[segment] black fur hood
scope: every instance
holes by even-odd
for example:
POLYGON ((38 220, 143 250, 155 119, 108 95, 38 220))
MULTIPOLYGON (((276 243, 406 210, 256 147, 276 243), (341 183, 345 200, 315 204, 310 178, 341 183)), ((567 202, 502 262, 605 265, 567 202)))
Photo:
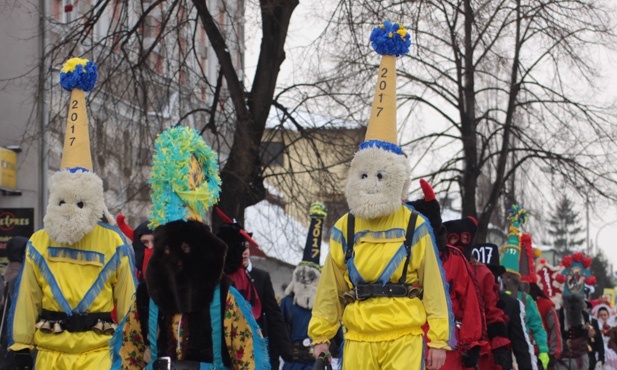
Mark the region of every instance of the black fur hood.
POLYGON ((224 242, 212 234, 209 226, 197 221, 175 221, 158 227, 154 232, 154 251, 148 265, 146 279, 149 295, 163 312, 185 313, 203 310, 210 304, 216 284, 221 280, 227 247, 224 242))

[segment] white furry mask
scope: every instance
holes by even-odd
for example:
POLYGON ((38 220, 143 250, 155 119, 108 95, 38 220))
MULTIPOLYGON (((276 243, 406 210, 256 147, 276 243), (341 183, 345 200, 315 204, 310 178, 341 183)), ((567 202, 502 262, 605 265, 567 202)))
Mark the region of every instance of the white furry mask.
POLYGON ((285 290, 285 295, 294 294, 294 304, 309 310, 312 309, 314 302, 320 275, 320 271, 316 268, 308 265, 300 264, 294 271, 292 275, 292 280, 285 290))
POLYGON ((406 196, 410 181, 410 169, 406 157, 379 148, 365 148, 356 153, 351 163, 345 193, 350 211, 354 216, 366 219, 372 219, 394 213, 401 205, 402 199, 406 196))
POLYGON ((45 229, 54 242, 72 245, 80 240, 88 233, 93 230, 99 220, 104 216, 110 221, 114 219, 109 213, 104 203, 102 180, 95 174, 91 172, 78 172, 74 173, 64 170, 55 173, 50 180, 50 195, 46 214, 43 221, 45 229))

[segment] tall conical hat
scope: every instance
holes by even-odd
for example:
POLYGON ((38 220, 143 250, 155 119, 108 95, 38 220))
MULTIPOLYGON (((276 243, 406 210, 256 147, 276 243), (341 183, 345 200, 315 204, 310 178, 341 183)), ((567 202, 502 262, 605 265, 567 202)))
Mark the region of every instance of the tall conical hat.
POLYGON ((322 235, 323 223, 327 214, 327 209, 322 203, 316 202, 311 204, 310 211, 310 216, 311 220, 305 245, 304 250, 303 258, 301 263, 314 265, 315 267, 319 268, 321 252, 322 235))
POLYGON ((509 212, 509 217, 510 223, 506 247, 501 259, 501 263, 506 269, 506 271, 520 276, 519 266, 520 252, 520 226, 526 221, 527 215, 526 211, 520 205, 513 205, 509 212))
POLYGON ((155 143, 156 152, 153 158, 150 182, 152 190, 151 194, 152 206, 149 225, 152 229, 173 221, 193 219, 199 221, 203 221, 209 208, 218 201, 219 197, 221 182, 218 172, 218 166, 217 155, 205 142, 199 133, 194 129, 179 126, 171 128, 160 134, 155 143))
POLYGON ((407 53, 411 44, 410 37, 407 31, 401 24, 386 21, 373 30, 370 39, 373 49, 382 56, 378 74, 377 85, 372 107, 371 117, 367 129, 365 140, 360 146, 360 150, 369 147, 377 147, 402 155, 402 149, 398 146, 397 133, 396 106, 396 58, 407 53))
POLYGON ((86 59, 78 58, 71 58, 63 65, 60 76, 60 83, 62 87, 71 93, 61 165, 61 169, 88 171, 93 170, 88 127, 88 120, 85 97, 85 92, 91 91, 97 79, 97 66, 92 62, 86 59))

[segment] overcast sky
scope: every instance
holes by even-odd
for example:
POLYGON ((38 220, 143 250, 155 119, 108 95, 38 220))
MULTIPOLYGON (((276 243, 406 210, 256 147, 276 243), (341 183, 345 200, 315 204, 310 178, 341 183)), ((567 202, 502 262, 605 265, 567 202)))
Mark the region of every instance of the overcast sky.
MULTIPOLYGON (((306 53, 298 51, 309 44, 322 32, 324 23, 316 19, 315 9, 319 9, 322 18, 329 14, 327 9, 333 2, 317 0, 302 0, 293 15, 286 45, 286 59, 282 66, 279 81, 293 81, 295 69, 306 62, 306 53)), ((589 232, 592 245, 600 247, 605 253, 617 270, 617 204, 604 202, 590 208, 590 219, 589 232)), ((600 86, 604 92, 601 96, 610 101, 617 101, 617 59, 614 54, 610 55, 605 52, 598 52, 597 57, 603 61, 604 68, 600 72, 604 74, 604 86, 600 86)), ((249 80, 253 76, 261 35, 259 31, 251 28, 251 24, 254 24, 258 16, 247 14, 249 18, 247 24, 247 35, 255 39, 246 41, 247 53, 245 58, 246 76, 249 80)), ((584 201, 578 197, 571 198, 581 212, 582 227, 586 227, 586 219, 584 201)), ((250 4, 247 13, 251 12, 250 4)))

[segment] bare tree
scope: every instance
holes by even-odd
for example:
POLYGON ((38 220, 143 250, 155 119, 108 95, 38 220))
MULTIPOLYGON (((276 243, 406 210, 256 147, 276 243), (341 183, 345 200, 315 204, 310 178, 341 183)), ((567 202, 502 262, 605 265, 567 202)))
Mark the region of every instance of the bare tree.
MULTIPOLYGON (((605 2, 581 0, 564 1, 554 0, 424 0, 396 2, 342 0, 322 40, 321 48, 336 48, 338 57, 335 73, 343 88, 372 94, 374 77, 378 62, 367 42, 370 30, 382 19, 401 20, 412 34, 412 52, 399 62, 399 112, 407 111, 408 119, 418 119, 418 111, 430 116, 430 130, 412 127, 411 139, 401 144, 418 159, 423 153, 440 154, 445 158, 443 164, 424 173, 440 188, 458 186, 462 203, 462 214, 479 218, 478 241, 484 241, 491 216, 507 194, 509 204, 518 200, 516 185, 524 182, 514 175, 522 168, 537 177, 546 176, 540 169, 560 178, 572 189, 615 200, 616 168, 615 141, 617 134, 614 111, 592 93, 600 75, 591 55, 614 45, 611 10, 605 2)), ((365 99, 348 104, 370 104, 365 99)))
MULTIPOLYGON (((94 91, 89 94, 95 168, 104 180, 112 210, 127 209, 131 213, 143 213, 148 199, 147 178, 153 143, 158 133, 172 125, 187 125, 199 130, 220 154, 222 189, 219 205, 228 214, 242 221, 245 208, 266 198, 265 177, 298 194, 307 207, 319 194, 305 192, 294 179, 293 173, 308 173, 322 193, 336 197, 341 191, 337 185, 338 177, 326 167, 344 164, 350 157, 340 144, 327 164, 319 154, 325 145, 336 145, 319 131, 323 127, 336 129, 336 119, 329 117, 313 124, 298 118, 299 112, 324 111, 309 107, 307 102, 315 97, 336 100, 325 96, 324 82, 284 88, 276 91, 280 67, 286 57, 284 48, 290 20, 299 0, 262 0, 249 4, 259 12, 259 24, 262 34, 257 64, 253 77, 244 76, 245 1, 212 0, 100 0, 80 1, 74 8, 56 9, 45 18, 50 37, 44 60, 47 81, 57 81, 58 67, 70 56, 88 57, 99 65, 100 76, 94 91), (286 164, 272 171, 263 150, 270 137, 287 135, 280 153, 287 157, 286 164), (307 160, 292 159, 287 148, 302 141, 307 160), (269 114, 272 105, 279 112, 279 124, 271 124, 266 132, 269 114)), ((64 121, 66 98, 55 83, 42 92, 50 102, 51 166, 57 166, 64 121)), ((355 148, 354 130, 350 130, 351 140, 345 145, 355 148)), ((43 135, 33 122, 31 131, 43 135)), ((259 36, 251 35, 250 40, 258 40, 259 36)))

